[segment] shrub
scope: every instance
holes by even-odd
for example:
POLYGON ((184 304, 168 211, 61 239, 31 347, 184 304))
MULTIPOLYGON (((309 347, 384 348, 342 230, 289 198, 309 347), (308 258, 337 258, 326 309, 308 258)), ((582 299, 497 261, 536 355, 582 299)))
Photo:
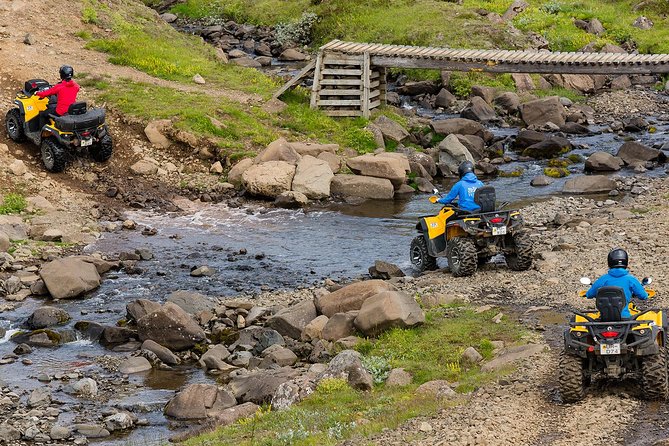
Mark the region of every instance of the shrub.
POLYGON ((314 13, 305 12, 297 22, 291 23, 280 23, 275 26, 276 36, 277 41, 282 44, 292 43, 302 45, 306 45, 310 43, 312 39, 312 33, 314 25, 318 21, 318 16, 314 13))
POLYGON ((24 197, 21 195, 13 193, 5 195, 2 205, 0 207, 0 214, 4 215, 9 214, 14 214, 22 212, 27 207, 27 203, 24 197))
POLYGON ((363 367, 372 375, 375 384, 379 384, 384 383, 388 376, 391 368, 388 360, 382 357, 376 356, 370 356, 368 357, 363 357, 362 362, 363 367))
POLYGON ((558 2, 554 1, 550 1, 540 7, 541 10, 549 14, 555 14, 553 15, 560 13, 562 10, 562 5, 558 2))

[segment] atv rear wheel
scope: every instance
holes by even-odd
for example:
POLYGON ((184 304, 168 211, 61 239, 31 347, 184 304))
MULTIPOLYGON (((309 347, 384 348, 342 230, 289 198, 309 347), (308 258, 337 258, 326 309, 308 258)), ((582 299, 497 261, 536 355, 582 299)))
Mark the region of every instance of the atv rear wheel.
POLYGON ((14 108, 7 112, 5 121, 6 125, 6 128, 9 138, 16 142, 20 142, 24 140, 25 136, 23 128, 23 124, 20 113, 19 109, 14 108))
POLYGON ((90 147, 89 152, 92 158, 97 162, 104 162, 111 158, 113 150, 113 142, 111 136, 108 134, 102 137, 99 143, 95 145, 90 147))
POLYGON ((52 138, 45 138, 41 144, 41 150, 42 160, 47 170, 56 173, 61 172, 64 170, 66 162, 66 154, 65 149, 59 142, 52 138))
POLYGON ((514 252, 505 255, 506 263, 511 270, 518 271, 524 271, 529 269, 532 264, 532 243, 528 234, 523 232, 517 232, 512 235, 512 239, 514 247, 514 252))
POLYGON ((583 361, 581 358, 567 353, 563 351, 560 356, 559 369, 559 387, 563 402, 568 403, 572 403, 581 400, 585 395, 585 387, 586 381, 584 372, 583 361))
POLYGON ((456 277, 471 276, 477 271, 477 252, 473 240, 467 238, 455 237, 448 242, 448 260, 451 273, 456 277))
POLYGON ((669 391, 669 386, 667 366, 667 353, 665 347, 660 347, 660 354, 645 356, 641 359, 642 386, 642 390, 645 398, 649 400, 663 400, 667 399, 669 391))
POLYGON ((411 243, 410 250, 410 257, 413 267, 420 272, 432 270, 437 270, 437 262, 436 258, 429 255, 427 244, 425 237, 421 235, 414 238, 411 243))

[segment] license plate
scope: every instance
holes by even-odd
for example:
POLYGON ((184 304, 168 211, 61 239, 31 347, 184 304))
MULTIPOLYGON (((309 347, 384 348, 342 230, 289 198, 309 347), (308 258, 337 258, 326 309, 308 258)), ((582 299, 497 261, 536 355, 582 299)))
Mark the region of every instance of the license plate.
POLYGON ((91 138, 87 138, 89 139, 82 139, 81 141, 81 145, 82 147, 91 146, 93 145, 93 139, 91 138))
POLYGON ((506 235, 507 233, 507 228, 506 226, 503 226, 499 227, 494 227, 492 228, 492 232, 493 236, 502 235, 506 235))
POLYGON ((616 343, 614 344, 600 344, 600 353, 603 355, 609 355, 620 354, 621 350, 621 345, 620 343, 616 343))

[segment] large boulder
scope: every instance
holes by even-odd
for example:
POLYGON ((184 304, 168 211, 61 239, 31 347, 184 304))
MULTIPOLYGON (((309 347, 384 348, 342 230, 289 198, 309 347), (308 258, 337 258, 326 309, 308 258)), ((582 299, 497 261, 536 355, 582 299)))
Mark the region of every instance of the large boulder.
POLYGON ((35 310, 28 319, 26 323, 29 328, 34 330, 64 324, 71 319, 70 315, 63 309, 49 306, 44 306, 35 310))
POLYGON ((215 301, 204 295, 195 292, 184 290, 178 290, 167 296, 167 301, 177 305, 183 309, 183 310, 192 315, 198 315, 203 312, 213 310, 217 304, 215 301))
POLYGON ((238 340, 230 346, 231 350, 241 346, 252 349, 249 351, 254 355, 258 355, 268 348, 274 345, 284 346, 286 343, 282 335, 275 330, 270 328, 254 326, 252 326, 240 331, 238 340))
POLYGON ((205 333, 190 315, 177 305, 169 302, 167 302, 159 309, 142 317, 137 321, 138 333, 140 340, 143 341, 150 339, 162 345, 169 346, 171 349, 176 351, 188 349, 205 340, 205 333))
POLYGON ((271 143, 262 151, 256 156, 254 162, 257 164, 264 163, 270 161, 283 161, 295 165, 298 163, 301 158, 300 154, 293 148, 292 144, 288 143, 285 138, 281 138, 271 143))
POLYGON ((390 180, 383 178, 379 178, 366 176, 338 174, 333 179, 331 185, 331 193, 334 195, 356 197, 370 199, 384 199, 389 200, 394 198, 394 187, 390 180))
POLYGON ((334 174, 338 173, 341 169, 342 165, 342 157, 333 153, 327 152, 323 152, 316 157, 320 160, 326 161, 331 170, 334 174))
POLYGON ((228 365, 225 361, 230 355, 230 353, 226 346, 222 344, 218 344, 209 349, 202 355, 198 364, 207 370, 224 370, 230 367, 228 365))
POLYGON ((253 159, 247 158, 240 161, 233 166, 228 173, 227 181, 232 184, 236 187, 240 187, 243 182, 242 176, 245 171, 254 164, 253 159))
POLYGON ((504 112, 508 114, 514 114, 518 112, 520 105, 520 101, 519 97, 516 93, 512 92, 505 92, 496 97, 493 102, 497 106, 504 112))
POLYGON ((559 126, 565 124, 566 113, 564 108, 557 96, 546 97, 548 98, 537 99, 520 105, 520 110, 521 116, 526 125, 544 126, 546 123, 551 122, 559 126))
POLYGON ((318 316, 314 302, 312 300, 308 300, 295 305, 281 310, 268 320, 268 326, 274 329, 280 334, 294 339, 299 340, 303 331, 308 324, 318 316))
POLYGON ((482 138, 475 135, 455 135, 460 143, 465 146, 475 160, 481 160, 487 156, 485 149, 485 143, 482 138))
POLYGON ((141 346, 141 350, 152 352, 154 354, 165 364, 170 365, 177 365, 182 361, 166 347, 162 346, 154 341, 150 340, 145 340, 141 346))
POLYGON ((158 310, 161 308, 161 304, 151 301, 144 299, 138 299, 138 300, 131 302, 126 305, 127 316, 128 320, 133 321, 137 321, 144 316, 148 314, 158 310))
POLYGON ((499 118, 492 107, 480 96, 473 96, 471 99, 469 104, 463 110, 460 115, 463 118, 469 119, 481 122, 490 122, 499 120, 499 118))
POLYGON ((414 162, 420 164, 431 177, 437 176, 437 166, 435 160, 429 155, 425 153, 419 152, 411 152, 407 157, 410 162, 414 162))
POLYGON ((292 190, 303 193, 308 199, 322 199, 330 196, 330 185, 334 175, 329 165, 326 161, 318 159, 310 155, 305 155, 298 163, 292 185, 292 190))
POLYGON ((174 396, 167 404, 164 410, 165 415, 180 420, 194 420, 203 419, 215 416, 220 412, 237 404, 235 397, 227 391, 219 389, 215 384, 191 384, 174 396))
POLYGON ((472 155, 469 151, 459 140, 455 134, 449 134, 439 145, 439 161, 438 166, 443 176, 453 176, 457 175, 457 170, 460 163, 467 160, 473 162, 475 161, 472 155))
POLYGON ((406 95, 413 96, 421 94, 436 94, 440 90, 440 86, 436 82, 430 81, 419 81, 415 82, 408 82, 396 90, 401 95, 406 95))
POLYGON ((433 120, 431 123, 432 128, 436 133, 444 135, 456 134, 465 135, 476 135, 485 139, 485 129, 481 123, 469 119, 461 118, 449 118, 451 119, 433 120))
POLYGON ((587 158, 585 162, 585 171, 617 171, 621 169, 624 164, 623 160, 610 154, 611 153, 599 151, 594 153, 587 158))
POLYGON ((596 89, 595 83, 593 77, 585 74, 566 74, 561 76, 562 78, 564 87, 570 89, 578 91, 584 93, 594 93, 596 89))
POLYGON ((391 328, 406 328, 415 326, 425 322, 425 314, 413 297, 403 293, 395 291, 386 291, 371 297, 364 302, 358 315, 355 320, 355 326, 364 334, 373 336, 391 328))
POLYGON ((339 149, 339 145, 335 144, 320 144, 316 143, 296 142, 291 142, 290 145, 299 155, 304 156, 309 155, 313 157, 317 157, 323 153, 328 153, 335 154, 339 149))
POLYGON ((523 129, 517 135, 513 145, 513 149, 521 151, 533 145, 541 142, 547 139, 550 136, 544 133, 533 130, 523 129))
POLYGON ((398 186, 406 181, 406 167, 404 163, 409 164, 405 157, 404 161, 392 157, 369 154, 347 159, 347 165, 355 174, 365 176, 380 178, 385 178, 391 181, 393 185, 398 186))
POLYGON ((158 120, 150 122, 145 128, 144 131, 147 138, 151 143, 153 145, 159 148, 168 148, 170 145, 170 141, 164 134, 166 130, 172 126, 171 120, 158 120))
POLYGON ((362 354, 353 350, 344 350, 332 359, 328 365, 326 370, 317 377, 317 382, 327 378, 336 378, 345 379, 353 389, 368 391, 372 389, 373 385, 373 378, 370 373, 366 370, 362 364, 362 354))
POLYGON ((456 96, 446 89, 442 88, 440 92, 437 95, 435 99, 435 107, 448 108, 455 104, 457 100, 456 96))
POLYGON ((618 151, 617 156, 623 160, 625 164, 632 165, 649 161, 665 162, 667 158, 665 154, 660 150, 651 148, 643 144, 633 141, 628 141, 623 144, 618 151))
POLYGON ((381 114, 374 122, 376 126, 381 132, 385 140, 391 140, 397 142, 401 142, 409 136, 409 132, 397 122, 381 114))
POLYGON ((345 313, 355 310, 359 310, 367 299, 373 296, 386 291, 396 291, 396 288, 391 284, 382 280, 370 280, 368 281, 362 281, 351 284, 324 296, 320 296, 316 301, 316 306, 319 312, 324 315, 330 317, 337 313, 345 313))
POLYGON ((230 389, 236 398, 242 402, 252 402, 258 404, 262 404, 270 401, 275 392, 280 385, 293 379, 299 376, 300 372, 290 367, 284 367, 274 370, 258 370, 245 375, 240 375, 233 377, 229 384, 230 389))
POLYGON ((288 209, 295 209, 305 207, 309 202, 307 196, 300 192, 294 191, 287 191, 282 193, 275 199, 274 204, 275 206, 288 209))
POLYGON ((569 151, 573 148, 571 142, 565 138, 556 136, 552 136, 540 142, 527 147, 521 154, 538 159, 551 159, 569 151))
POLYGON ((54 260, 43 265, 39 273, 53 299, 60 299, 76 297, 100 286, 101 279, 95 265, 76 258, 63 258, 54 260))
POLYGON ((355 320, 358 314, 357 310, 352 312, 344 313, 336 313, 329 319, 323 328, 321 335, 322 339, 330 341, 333 341, 353 335, 355 331, 354 319, 355 320))
POLYGON ((242 173, 242 181, 244 186, 248 192, 254 195, 276 198, 282 193, 291 190, 292 182, 296 169, 295 165, 282 161, 271 161, 260 164, 255 164, 242 173))
POLYGON ((15 215, 0 215, 0 231, 4 232, 10 240, 18 241, 27 239, 28 226, 24 223, 22 217, 15 215))
POLYGON ((617 188, 616 182, 612 179, 606 176, 600 175, 588 175, 568 179, 564 185, 562 192, 566 194, 588 194, 607 193, 617 188))

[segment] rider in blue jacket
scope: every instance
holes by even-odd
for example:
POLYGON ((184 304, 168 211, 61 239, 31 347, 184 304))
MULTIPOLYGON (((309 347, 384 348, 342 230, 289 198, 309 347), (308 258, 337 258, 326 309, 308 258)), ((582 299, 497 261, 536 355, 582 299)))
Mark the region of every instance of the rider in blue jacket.
POLYGON ((633 296, 643 300, 648 299, 648 294, 638 279, 631 275, 627 269, 628 263, 628 255, 625 250, 618 248, 611 251, 608 255, 607 261, 610 269, 608 273, 596 280, 586 294, 588 299, 596 297, 598 290, 604 286, 614 286, 622 288, 626 297, 626 304, 620 313, 623 318, 630 318, 629 304, 633 296))
POLYGON ((451 204, 457 197, 458 201, 457 206, 461 209, 472 212, 480 210, 480 206, 474 202, 475 191, 484 185, 477 177, 474 173, 474 166, 472 162, 468 161, 463 161, 458 168, 458 172, 460 179, 451 189, 447 195, 437 200, 438 203, 445 204, 451 204))

